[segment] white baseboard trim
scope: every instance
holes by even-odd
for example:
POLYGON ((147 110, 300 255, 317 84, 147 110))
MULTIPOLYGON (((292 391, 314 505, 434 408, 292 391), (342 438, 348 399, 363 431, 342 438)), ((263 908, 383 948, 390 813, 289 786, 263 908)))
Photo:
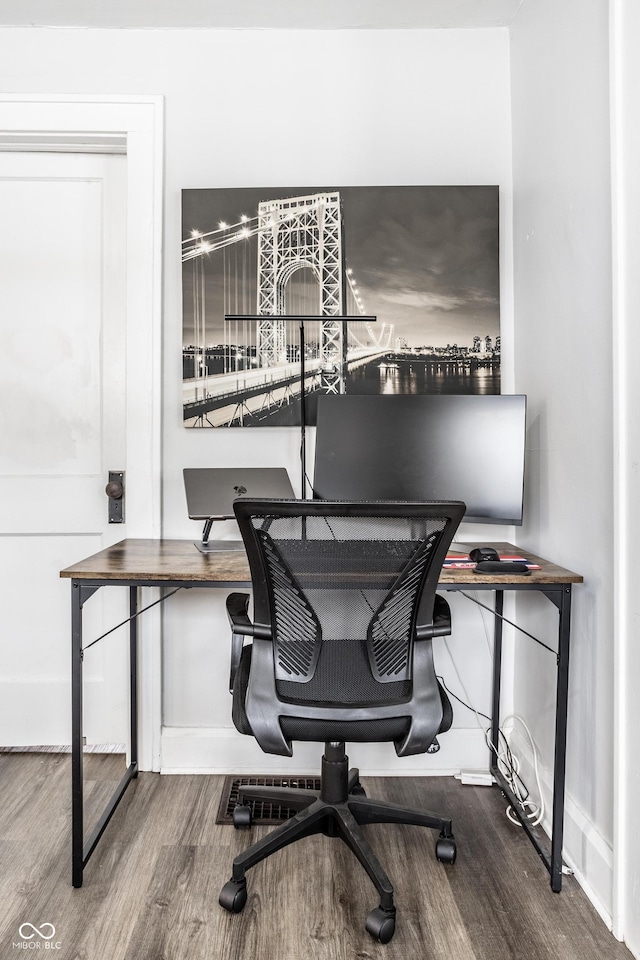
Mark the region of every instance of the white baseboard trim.
MULTIPOLYGON (((322 746, 314 743, 295 743, 293 758, 269 755, 262 752, 253 738, 241 735, 233 728, 201 728, 164 726, 161 737, 161 774, 289 773, 293 771, 301 775, 318 775, 322 746)), ((349 760, 359 767, 364 776, 414 776, 418 775, 441 776, 458 774, 461 768, 481 768, 488 763, 488 753, 482 731, 475 729, 452 729, 441 737, 441 750, 436 754, 397 758, 392 744, 348 744, 349 760)))
MULTIPOLYGON (((613 904, 613 851, 612 847, 571 797, 565 794, 563 853, 564 862, 572 871, 577 881, 609 930, 613 930, 612 916, 613 904)), ((511 748, 520 762, 520 774, 530 790, 534 801, 537 793, 531 746, 517 728, 510 737, 511 748)), ((551 832, 552 771, 539 763, 539 775, 544 796, 545 816, 541 825, 549 837, 551 832)))

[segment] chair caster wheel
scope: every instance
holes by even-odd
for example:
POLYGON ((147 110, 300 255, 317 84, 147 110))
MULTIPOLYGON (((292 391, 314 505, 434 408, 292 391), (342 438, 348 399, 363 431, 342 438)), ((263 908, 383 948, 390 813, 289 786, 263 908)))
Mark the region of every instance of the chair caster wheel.
POLYGON ((353 787, 350 792, 353 796, 367 797, 366 792, 360 782, 357 782, 353 787))
POLYGON ((395 907, 390 911, 386 911, 381 906, 372 910, 366 918, 365 927, 368 933, 377 941, 384 944, 388 943, 392 938, 395 932, 395 907))
POLYGON ((441 837, 437 838, 435 850, 437 859, 441 862, 452 865, 456 859, 456 845, 453 837, 441 837))
POLYGON ((236 829, 251 827, 252 819, 251 807, 247 804, 236 804, 233 811, 233 824, 236 829))
POLYGON ((222 889, 219 896, 219 904, 228 911, 233 913, 237 913, 241 912, 245 905, 247 900, 247 895, 246 880, 236 881, 232 879, 225 884, 222 889))

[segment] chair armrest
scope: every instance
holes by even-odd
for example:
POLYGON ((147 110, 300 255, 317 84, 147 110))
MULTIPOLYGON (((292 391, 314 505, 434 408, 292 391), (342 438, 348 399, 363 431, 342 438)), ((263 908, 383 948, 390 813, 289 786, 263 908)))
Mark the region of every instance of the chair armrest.
POLYGON ((244 636, 253 636, 253 625, 248 616, 247 611, 250 598, 249 594, 233 593, 227 597, 226 606, 227 612, 232 629, 230 673, 229 682, 229 691, 233 694, 234 683, 242 652, 244 641, 244 636))
POLYGON ((242 593, 232 593, 227 597, 226 606, 228 616, 234 634, 239 634, 245 636, 253 636, 254 633, 253 624, 249 618, 247 612, 249 603, 250 595, 242 593))
POLYGON ((433 612, 433 620, 429 623, 425 623, 417 625, 416 630, 416 640, 421 640, 428 639, 439 636, 448 636, 451 632, 451 622, 450 609, 446 600, 440 595, 436 593, 433 612))

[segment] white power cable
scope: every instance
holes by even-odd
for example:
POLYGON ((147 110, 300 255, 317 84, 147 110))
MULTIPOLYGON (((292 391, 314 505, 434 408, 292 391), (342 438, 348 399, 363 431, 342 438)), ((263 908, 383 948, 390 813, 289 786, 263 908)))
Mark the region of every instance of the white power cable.
MULTIPOLYGON (((532 801, 522 793, 522 782, 519 777, 520 762, 512 753, 509 746, 510 767, 513 773, 508 770, 504 774, 524 813, 535 827, 543 821, 545 811, 544 800, 539 773, 537 749, 529 728, 523 718, 515 714, 511 714, 504 718, 502 725, 506 725, 509 721, 518 721, 524 729, 529 739, 533 757, 534 772, 539 799, 539 803, 532 801)), ((510 804, 506 809, 506 814, 510 821, 517 825, 521 825, 519 819, 514 815, 512 806, 510 804)), ((502 758, 498 756, 499 764, 502 758)))

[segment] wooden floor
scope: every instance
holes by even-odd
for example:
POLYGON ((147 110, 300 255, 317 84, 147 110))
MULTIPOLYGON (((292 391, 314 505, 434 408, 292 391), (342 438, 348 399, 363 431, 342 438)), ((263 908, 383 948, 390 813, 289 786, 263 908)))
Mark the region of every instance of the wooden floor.
MULTIPOLYGON (((420 828, 380 825, 366 827, 367 835, 394 884, 398 911, 396 935, 389 945, 376 944, 364 930, 364 916, 378 901, 373 886, 343 843, 319 835, 297 843, 249 871, 249 900, 242 914, 230 915, 216 903, 220 887, 229 877, 233 855, 269 828, 255 828, 249 833, 215 823, 222 777, 141 775, 130 787, 87 868, 83 888, 74 890, 70 882, 70 756, 51 754, 0 754, 0 959, 24 955, 19 930, 22 924, 56 926, 47 950, 28 949, 29 954, 75 960, 398 960, 631 960, 631 954, 611 936, 572 877, 566 878, 562 894, 551 893, 546 871, 522 831, 507 822, 500 790, 466 786, 448 778, 391 778, 362 780, 369 795, 452 814, 458 849, 457 863, 450 868, 435 861, 433 834, 420 828)), ((92 755, 85 758, 87 822, 109 796, 123 769, 121 757, 92 755)))

